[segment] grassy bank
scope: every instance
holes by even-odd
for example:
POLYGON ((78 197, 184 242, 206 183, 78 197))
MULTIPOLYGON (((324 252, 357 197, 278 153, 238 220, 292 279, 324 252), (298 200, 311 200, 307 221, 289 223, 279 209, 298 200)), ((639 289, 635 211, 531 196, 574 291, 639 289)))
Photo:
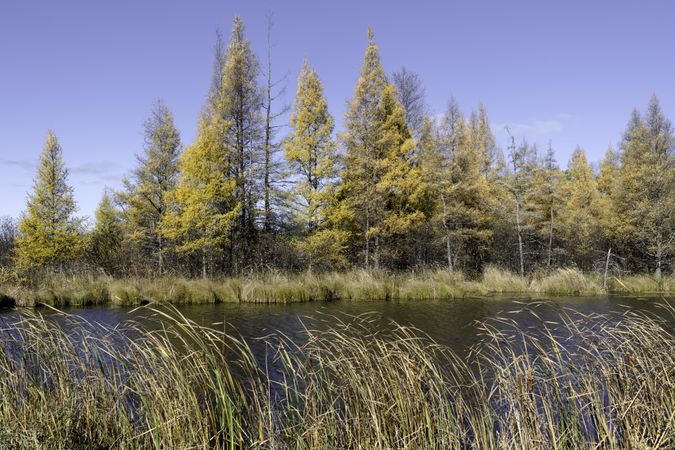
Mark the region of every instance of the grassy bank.
POLYGON ((116 279, 100 276, 51 276, 23 284, 0 284, 0 302, 4 305, 33 306, 41 304, 59 307, 102 304, 125 305, 139 305, 150 302, 181 304, 196 304, 230 302, 279 303, 342 300, 392 300, 447 299, 498 294, 564 295, 591 295, 609 293, 634 295, 661 294, 669 295, 675 291, 675 276, 671 275, 658 280, 652 276, 640 275, 609 279, 607 292, 603 289, 601 276, 585 274, 573 269, 560 269, 551 273, 524 278, 507 271, 488 267, 480 280, 469 280, 460 273, 451 273, 443 270, 414 272, 400 274, 360 271, 318 274, 272 274, 235 278, 203 279, 189 279, 177 277, 116 279))
POLYGON ((620 320, 578 317, 542 329, 538 338, 520 334, 518 329, 486 324, 483 328, 485 339, 467 363, 410 328, 399 327, 388 333, 374 333, 366 317, 335 324, 327 331, 306 330, 305 343, 300 346, 283 338, 269 352, 281 372, 273 381, 244 343, 229 335, 197 326, 172 310, 156 310, 166 326, 150 331, 130 325, 125 329, 105 330, 80 318, 63 315, 58 323, 27 311, 18 322, 3 325, 0 353, 0 447, 21 449, 160 448, 293 448, 304 449, 342 448, 509 449, 534 448, 673 448, 675 419, 675 360, 672 331, 656 319, 628 313, 620 320))

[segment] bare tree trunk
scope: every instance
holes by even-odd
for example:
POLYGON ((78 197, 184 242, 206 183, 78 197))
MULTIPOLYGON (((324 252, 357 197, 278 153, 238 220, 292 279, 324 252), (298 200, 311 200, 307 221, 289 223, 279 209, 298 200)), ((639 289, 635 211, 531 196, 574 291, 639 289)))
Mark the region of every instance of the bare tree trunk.
POLYGON ((447 257, 448 269, 451 273, 454 269, 453 266, 453 262, 451 249, 450 238, 449 234, 447 234, 446 237, 446 245, 447 257))
MULTIPOLYGON (((241 203, 240 223, 241 232, 244 233, 246 229, 248 207, 247 202, 246 178, 245 167, 246 167, 243 131, 244 127, 243 119, 239 117, 237 131, 238 161, 238 171, 237 178, 239 199, 241 203)), ((242 118, 243 116, 243 111, 239 111, 242 118)))
POLYGON ((367 205, 366 207, 366 217, 365 236, 365 268, 369 270, 370 249, 369 242, 368 231, 370 227, 369 213, 369 209, 367 205))
POLYGON ((366 204, 366 216, 365 239, 365 259, 366 269, 369 270, 370 268, 370 241, 369 232, 371 225, 370 211, 371 203, 370 187, 369 184, 366 188, 367 197, 366 204))
POLYGON ((446 247, 447 257, 448 269, 451 273, 453 270, 453 261, 451 247, 450 231, 447 222, 447 205, 443 194, 441 192, 441 199, 443 207, 443 225, 445 230, 446 236, 446 247))
POLYGON ((374 267, 376 271, 379 270, 379 236, 376 236, 375 239, 374 259, 374 267))
POLYGON ((273 227, 273 216, 272 205, 275 168, 274 154, 278 147, 274 142, 275 130, 284 125, 275 125, 277 119, 281 117, 290 110, 290 106, 286 104, 282 104, 276 112, 272 109, 278 99, 284 95, 285 91, 285 84, 288 74, 274 81, 272 77, 272 71, 271 54, 272 44, 271 33, 273 26, 273 17, 271 11, 267 15, 267 68, 265 94, 265 123, 264 144, 263 142, 265 156, 264 167, 264 203, 263 210, 264 218, 264 227, 265 231, 270 231, 273 227))
POLYGON ((520 273, 521 277, 524 276, 524 260, 523 249, 522 230, 520 212, 520 199, 517 195, 516 202, 516 223, 518 239, 519 250, 520 268, 520 273))
POLYGON ((204 249, 202 252, 202 276, 205 280, 207 277, 207 265, 206 252, 204 249))
POLYGON ((510 136, 511 142, 509 149, 511 154, 513 165, 513 171, 515 179, 515 183, 513 187, 513 193, 515 198, 516 220, 516 227, 518 239, 519 256, 520 264, 520 274, 522 278, 524 275, 524 266, 523 243, 522 236, 521 213, 520 215, 521 207, 521 192, 520 179, 519 177, 521 169, 519 164, 521 156, 516 151, 515 140, 508 127, 505 127, 507 132, 510 136))
POLYGON ((656 266, 655 277, 660 280, 662 273, 662 267, 663 249, 662 236, 660 230, 657 234, 657 241, 656 262, 656 266))
POLYGON ((163 253, 163 242, 161 234, 158 233, 158 272, 160 276, 163 275, 164 270, 163 253))
POLYGON ((611 246, 608 250, 606 260, 604 274, 603 283, 603 287, 606 292, 608 285, 608 273, 611 254, 611 246))
POLYGON ((266 120, 265 125, 264 151, 265 155, 264 170, 264 230, 268 232, 271 228, 270 191, 271 149, 271 115, 272 99, 271 50, 271 35, 272 19, 268 14, 267 45, 267 69, 265 107, 266 120))
POLYGON ((554 211, 552 206, 550 209, 550 214, 549 235, 548 246, 547 267, 551 268, 550 267, 552 262, 552 249, 553 235, 553 231, 554 211))
POLYGON ((313 177, 314 166, 314 162, 312 157, 312 153, 310 151, 310 161, 307 178, 310 189, 310 193, 307 199, 307 202, 309 214, 307 227, 310 234, 314 234, 315 228, 314 194, 317 190, 317 186, 313 177))

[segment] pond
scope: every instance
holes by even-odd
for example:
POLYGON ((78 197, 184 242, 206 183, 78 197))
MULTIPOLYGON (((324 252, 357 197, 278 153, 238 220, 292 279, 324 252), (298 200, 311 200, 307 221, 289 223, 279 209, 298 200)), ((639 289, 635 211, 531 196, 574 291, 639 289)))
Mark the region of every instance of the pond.
MULTIPOLYGON (((207 305, 185 305, 177 307, 181 314, 202 326, 210 326, 242 336, 251 346, 256 356, 261 357, 269 349, 260 338, 280 333, 301 344, 305 327, 322 330, 328 328, 338 320, 349 321, 350 317, 367 315, 375 329, 386 331, 395 323, 416 328, 439 344, 446 346, 462 357, 466 357, 471 347, 481 339, 480 323, 508 320, 524 331, 538 332, 544 327, 560 321, 564 314, 579 317, 586 316, 590 322, 597 315, 619 319, 628 311, 641 312, 664 318, 671 329, 675 329, 675 317, 663 311, 664 303, 672 303, 671 299, 660 297, 621 297, 604 295, 591 297, 556 297, 552 298, 506 297, 472 298, 439 301, 389 302, 382 301, 364 302, 348 302, 271 304, 227 303, 207 305)), ((92 307, 88 308, 69 308, 66 312, 109 327, 119 326, 131 320, 146 328, 155 328, 156 322, 148 308, 92 307)), ((18 310, 0 312, 0 321, 10 321, 22 312, 18 310)), ((58 315, 49 309, 40 309, 41 313, 58 321, 58 315)))

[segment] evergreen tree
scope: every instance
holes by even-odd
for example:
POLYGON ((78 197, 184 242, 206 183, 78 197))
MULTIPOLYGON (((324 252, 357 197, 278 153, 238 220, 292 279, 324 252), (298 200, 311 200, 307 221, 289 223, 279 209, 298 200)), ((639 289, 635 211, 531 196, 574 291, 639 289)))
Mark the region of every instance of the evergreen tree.
POLYGON ((651 233, 647 233, 647 253, 654 259, 654 271, 656 276, 660 277, 665 266, 669 264, 675 251, 675 138, 671 122, 662 112, 658 98, 653 93, 648 109, 646 120, 649 139, 649 152, 646 159, 647 173, 643 187, 651 208, 646 208, 645 213, 648 225, 647 229, 651 228, 651 233))
POLYGON ((551 267, 555 248, 554 243, 561 238, 557 236, 562 218, 563 201, 562 196, 562 173, 557 165, 553 148, 550 141, 541 165, 535 167, 533 173, 532 192, 529 198, 532 211, 531 224, 543 249, 545 267, 551 267))
POLYGON ((366 268, 370 267, 372 262, 377 263, 377 255, 373 256, 374 241, 378 239, 384 217, 384 199, 376 187, 383 177, 385 168, 382 162, 386 155, 384 146, 377 145, 381 137, 381 131, 376 128, 377 115, 384 88, 387 82, 380 60, 378 49, 373 39, 373 32, 369 30, 368 38, 369 42, 353 98, 345 115, 345 132, 340 136, 346 151, 345 167, 342 176, 342 182, 340 195, 343 200, 338 215, 342 218, 341 222, 349 222, 354 238, 362 243, 361 257, 366 268))
POLYGON ((439 194, 440 206, 437 210, 440 215, 440 221, 445 235, 448 266, 450 270, 461 264, 466 269, 473 271, 480 269, 484 256, 485 249, 491 238, 491 232, 489 228, 489 185, 483 171, 484 151, 479 141, 478 122, 466 128, 464 118, 455 102, 451 100, 442 123, 442 139, 445 143, 443 155, 446 160, 437 167, 440 172, 439 194))
POLYGON ((452 155, 456 152, 460 145, 464 145, 467 136, 466 127, 466 120, 455 99, 451 98, 448 103, 446 111, 442 119, 439 132, 439 149, 448 161, 452 159, 452 155))
POLYGON ((528 206, 532 189, 533 167, 533 156, 536 155, 536 148, 532 147, 524 140, 521 145, 516 146, 514 137, 510 135, 511 141, 509 149, 509 156, 511 160, 511 171, 506 178, 504 185, 506 189, 510 194, 510 201, 506 204, 511 210, 512 223, 515 230, 517 240, 518 256, 518 269, 521 276, 525 276, 525 252, 526 238, 529 230, 527 226, 530 221, 530 212, 528 206))
POLYGON ((295 220, 301 225, 303 238, 298 246, 308 259, 310 270, 317 260, 333 261, 338 256, 326 252, 325 243, 330 241, 330 234, 326 228, 326 209, 330 206, 334 193, 334 183, 337 178, 337 161, 336 144, 333 138, 334 121, 328 110, 327 104, 323 95, 323 87, 314 69, 305 61, 300 72, 296 96, 292 111, 290 123, 290 134, 284 142, 285 157, 295 178, 291 198, 295 220), (314 237, 320 231, 320 236, 314 237))
POLYGON ((231 231, 240 212, 241 204, 236 198, 236 179, 223 175, 232 173, 231 166, 233 160, 229 154, 223 150, 222 143, 231 125, 214 116, 203 118, 200 123, 197 139, 181 156, 179 161, 180 173, 178 185, 174 190, 169 192, 168 199, 171 206, 162 224, 162 233, 179 244, 178 249, 183 253, 201 256, 202 276, 207 277, 209 263, 213 262, 215 257, 221 254, 224 247, 230 243, 231 231))
POLYGON ((488 177, 493 166, 496 150, 496 140, 491 130, 487 113, 483 104, 481 103, 477 112, 472 113, 469 122, 469 129, 468 144, 475 147, 474 152, 479 160, 480 168, 483 175, 488 177))
POLYGON ((600 168, 598 180, 598 189, 600 193, 611 198, 616 194, 616 185, 618 180, 620 164, 620 158, 618 153, 611 147, 609 147, 606 152, 603 159, 600 163, 600 168))
POLYGON ((620 163, 619 155, 613 148, 609 147, 606 152, 604 158, 600 164, 600 169, 598 179, 598 194, 595 209, 597 211, 599 224, 603 240, 600 244, 603 251, 610 251, 611 247, 617 244, 617 233, 618 219, 615 201, 619 179, 620 163))
POLYGON ((125 190, 119 194, 119 200, 124 207, 124 216, 126 229, 126 238, 139 249, 137 256, 144 259, 148 256, 155 258, 157 273, 161 275, 165 269, 165 247, 164 236, 158 231, 167 209, 166 194, 176 186, 178 174, 177 163, 182 147, 179 132, 175 127, 172 112, 159 100, 153 108, 151 116, 145 123, 145 144, 144 153, 137 157, 138 165, 130 179, 124 179, 125 190))
POLYGON ((119 212, 114 206, 111 196, 106 191, 98 205, 95 215, 96 219, 95 227, 89 235, 87 252, 91 263, 102 270, 109 275, 118 272, 121 264, 120 257, 120 253, 123 236, 122 222, 119 216, 119 212))
POLYGON ((438 127, 433 118, 427 116, 423 118, 418 145, 420 149, 418 162, 420 167, 424 169, 422 171, 426 182, 432 189, 437 181, 433 170, 424 170, 431 169, 440 162, 441 155, 439 149, 439 132, 438 127))
POLYGON ((448 195, 452 183, 450 179, 451 162, 461 147, 465 146, 465 141, 467 136, 465 118, 454 98, 451 98, 441 122, 437 140, 438 150, 432 169, 435 175, 433 184, 438 204, 434 221, 442 230, 448 270, 452 271, 456 263, 457 246, 453 236, 453 231, 451 227, 451 201, 448 195))
POLYGON ((235 194, 239 216, 236 226, 232 230, 237 238, 231 240, 231 262, 234 272, 250 255, 250 251, 254 247, 256 235, 256 222, 258 218, 258 203, 263 198, 262 191, 264 187, 261 181, 264 167, 263 142, 263 134, 265 122, 262 115, 263 101, 262 91, 258 81, 260 70, 258 60, 252 51, 250 43, 245 37, 245 28, 242 19, 235 16, 222 74, 220 88, 216 96, 212 114, 220 120, 229 124, 223 137, 219 144, 221 153, 226 153, 230 161, 228 168, 229 172, 224 174, 227 179, 235 181, 235 194))
POLYGON ((82 239, 81 220, 75 217, 76 207, 72 188, 68 183, 68 171, 63 162, 63 152, 54 133, 49 131, 40 160, 32 194, 27 199, 27 210, 20 220, 16 256, 19 269, 32 269, 44 267, 61 268, 79 256, 82 250, 82 239))
POLYGON ((371 229, 375 244, 375 268, 379 267, 379 261, 381 253, 385 254, 390 262, 397 264, 405 253, 405 245, 398 245, 406 242, 406 238, 422 224, 430 207, 429 197, 415 150, 417 145, 412 138, 405 119, 405 111, 396 96, 396 89, 392 84, 386 84, 382 93, 382 97, 377 111, 375 123, 380 136, 376 144, 377 154, 384 155, 384 159, 376 163, 383 168, 383 173, 375 187, 377 197, 384 200, 382 222, 371 229), (384 248, 385 252, 380 252, 380 247, 384 248), (386 242, 382 243, 383 238, 386 242))
POLYGON ((414 263, 418 265, 427 265, 435 263, 440 254, 445 251, 441 247, 443 237, 439 237, 438 222, 440 198, 439 194, 444 178, 444 169, 445 160, 439 148, 439 132, 438 127, 433 119, 427 116, 423 119, 418 146, 418 155, 416 163, 419 167, 428 200, 428 204, 425 211, 426 218, 414 235, 414 240, 410 244, 414 253, 414 263))
POLYGON ((406 121, 405 111, 396 97, 396 88, 388 83, 381 65, 377 47, 373 40, 373 33, 369 30, 369 43, 353 99, 346 114, 346 132, 341 136, 347 151, 340 192, 341 206, 337 213, 344 223, 348 223, 355 239, 362 242, 361 256, 365 267, 380 268, 383 249, 392 264, 399 264, 403 254, 395 243, 399 240, 407 238, 412 229, 418 225, 425 215, 420 209, 425 199, 421 171, 416 160, 416 145, 410 134, 406 121))
POLYGON ((595 209, 599 195, 597 181, 591 167, 588 162, 585 151, 578 146, 573 153, 570 161, 567 173, 568 180, 567 184, 568 196, 565 212, 565 218, 567 230, 567 245, 576 264, 583 269, 591 269, 594 256, 595 246, 599 236, 598 216, 595 209))
POLYGON ((636 268, 651 269, 658 277, 670 262, 675 248, 674 236, 675 222, 675 139, 670 121, 663 115, 657 98, 653 95, 644 121, 638 113, 634 112, 627 128, 622 146, 623 151, 619 173, 619 185, 617 189, 616 204, 620 223, 618 233, 624 237, 627 249, 634 257, 636 268))

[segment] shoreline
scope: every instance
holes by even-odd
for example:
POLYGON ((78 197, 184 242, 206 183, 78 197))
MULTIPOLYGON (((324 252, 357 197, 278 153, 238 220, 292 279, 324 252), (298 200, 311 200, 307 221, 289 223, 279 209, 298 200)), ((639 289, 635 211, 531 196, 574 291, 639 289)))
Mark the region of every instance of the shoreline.
POLYGON ((325 273, 271 274, 209 279, 168 276, 153 278, 135 278, 117 279, 105 276, 77 275, 72 276, 54 275, 29 283, 0 283, 0 307, 35 307, 43 305, 58 307, 103 305, 124 306, 136 306, 150 303, 189 304, 239 303, 281 303, 347 301, 389 301, 444 300, 501 295, 523 295, 580 297, 597 295, 670 296, 675 292, 675 276, 668 275, 658 279, 649 275, 632 275, 621 278, 611 277, 608 281, 608 289, 603 289, 602 277, 596 274, 585 274, 575 269, 559 269, 547 274, 539 274, 524 278, 496 268, 487 268, 479 280, 469 280, 460 273, 442 270, 400 273, 358 271, 325 273))

